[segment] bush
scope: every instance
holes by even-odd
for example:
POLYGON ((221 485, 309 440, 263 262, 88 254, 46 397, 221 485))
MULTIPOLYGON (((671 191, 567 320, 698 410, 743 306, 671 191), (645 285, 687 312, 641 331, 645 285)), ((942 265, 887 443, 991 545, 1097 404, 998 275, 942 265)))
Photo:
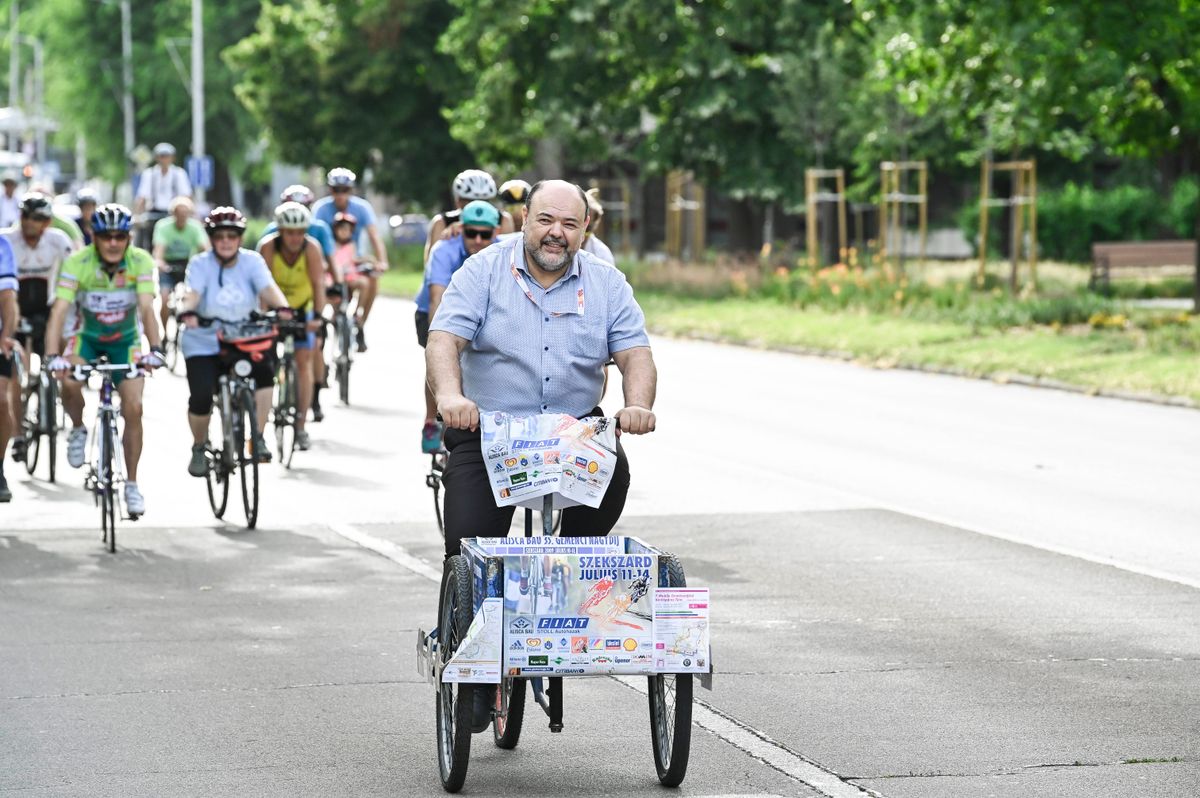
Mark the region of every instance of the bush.
MULTIPOLYGON (((1091 258, 1091 243, 1102 241, 1122 241, 1180 237, 1187 238, 1192 235, 1198 191, 1195 181, 1189 179, 1178 182, 1170 198, 1165 198, 1151 189, 1125 185, 1109 189, 1100 189, 1068 183, 1062 188, 1039 192, 1037 212, 1039 258, 1087 263, 1091 258)), ((1006 218, 1002 208, 994 208, 989 217, 988 252, 998 256, 1005 233, 1002 227, 1006 218)), ((958 213, 958 224, 970 242, 977 242, 979 230, 979 203, 973 203, 958 213)))

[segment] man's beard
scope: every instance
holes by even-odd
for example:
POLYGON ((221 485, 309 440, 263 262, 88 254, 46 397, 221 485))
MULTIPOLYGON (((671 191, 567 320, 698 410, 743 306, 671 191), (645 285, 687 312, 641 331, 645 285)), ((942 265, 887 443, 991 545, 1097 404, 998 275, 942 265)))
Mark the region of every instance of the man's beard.
POLYGON ((535 243, 531 241, 531 234, 527 232, 524 236, 525 250, 538 266, 544 271, 552 273, 562 271, 574 258, 576 251, 569 248, 567 239, 549 235, 544 236, 541 240, 535 243), (561 252, 558 256, 543 251, 542 246, 547 243, 559 244, 562 248, 561 252))

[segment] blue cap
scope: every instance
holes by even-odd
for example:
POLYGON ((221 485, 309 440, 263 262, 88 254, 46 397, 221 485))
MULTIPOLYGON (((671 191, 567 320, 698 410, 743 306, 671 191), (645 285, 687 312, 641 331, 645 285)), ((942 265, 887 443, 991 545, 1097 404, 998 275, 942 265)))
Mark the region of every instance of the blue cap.
POLYGON ((465 225, 491 227, 495 228, 499 226, 501 217, 499 211, 488 202, 481 200, 474 200, 466 205, 461 212, 461 221, 465 225))

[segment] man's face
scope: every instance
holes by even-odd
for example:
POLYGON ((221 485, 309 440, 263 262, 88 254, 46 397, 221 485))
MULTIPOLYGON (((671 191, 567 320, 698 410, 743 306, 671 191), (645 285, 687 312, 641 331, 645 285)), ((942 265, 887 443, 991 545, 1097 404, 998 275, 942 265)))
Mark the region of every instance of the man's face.
POLYGON ((340 211, 345 211, 349 204, 349 199, 353 193, 350 187, 338 186, 332 188, 331 191, 334 206, 340 211))
POLYGON ((80 205, 80 217, 90 225, 91 221, 91 217, 97 207, 95 203, 91 202, 87 202, 80 205))
POLYGON ((563 270, 573 259, 582 241, 586 219, 586 206, 576 190, 568 185, 553 184, 540 189, 534 196, 522 231, 526 251, 532 260, 544 271, 555 272, 563 270))
POLYGON ((174 156, 165 154, 156 157, 156 159, 161 168, 165 170, 174 163, 174 156))
POLYGON ((495 232, 494 228, 482 226, 464 226, 463 231, 464 246, 469 255, 474 255, 481 251, 492 243, 495 232))
POLYGON ((17 184, 15 181, 7 180, 3 184, 5 192, 8 196, 12 196, 16 188, 17 184))
POLYGON ((177 228, 182 229, 186 226, 188 219, 191 214, 188 208, 181 206, 175 209, 172 213, 177 228))
POLYGON ((214 250, 219 258, 227 261, 232 259, 237 253, 241 243, 242 236, 240 232, 233 230, 226 229, 214 231, 211 236, 211 240, 214 250))
POLYGON ((39 240, 41 236, 50 224, 50 220, 46 218, 30 217, 23 214, 20 221, 22 234, 26 239, 34 241, 39 240))
POLYGON ((306 231, 298 229, 285 229, 280 231, 280 239, 285 250, 290 253, 296 253, 302 248, 305 242, 306 231))
POLYGON ((124 258, 130 239, 129 233, 120 231, 110 231, 97 234, 94 238, 101 260, 108 264, 117 264, 124 258))

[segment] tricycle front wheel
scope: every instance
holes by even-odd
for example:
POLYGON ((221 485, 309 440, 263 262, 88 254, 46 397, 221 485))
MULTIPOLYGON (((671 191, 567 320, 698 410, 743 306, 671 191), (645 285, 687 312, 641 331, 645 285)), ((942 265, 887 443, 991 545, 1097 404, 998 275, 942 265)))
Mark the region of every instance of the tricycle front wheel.
MULTIPOLYGON (((468 684, 439 682, 436 699, 436 730, 439 773, 444 790, 451 793, 458 792, 464 784, 469 764, 474 687, 468 684)), ((449 662, 470 626, 472 609, 471 576, 468 564, 459 554, 449 559, 443 585, 438 626, 438 650, 443 668, 449 662)))
POLYGON ((493 730, 495 746, 509 751, 517 746, 522 729, 526 694, 526 680, 505 678, 496 693, 496 712, 494 717, 493 730), (504 703, 507 697, 507 713, 504 715, 504 703))
MULTIPOLYGON (((658 674, 648 677, 649 708, 653 751, 659 781, 666 787, 678 787, 684 779, 689 759, 693 700, 693 677, 689 674, 658 674)), ((682 567, 677 560, 672 559, 668 565, 668 587, 686 587, 686 580, 682 567)))

